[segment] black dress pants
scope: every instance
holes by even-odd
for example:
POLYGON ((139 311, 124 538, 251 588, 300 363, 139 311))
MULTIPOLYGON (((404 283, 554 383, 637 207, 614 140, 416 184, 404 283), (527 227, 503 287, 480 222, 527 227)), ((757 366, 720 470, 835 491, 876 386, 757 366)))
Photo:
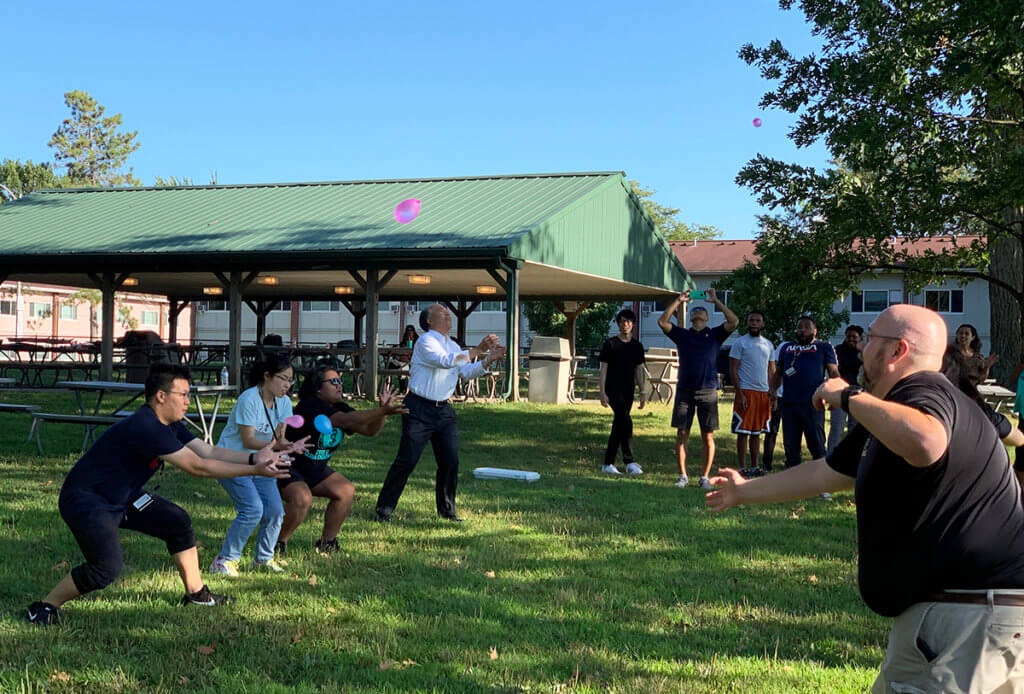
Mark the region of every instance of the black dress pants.
POLYGON ((772 409, 769 427, 769 432, 764 436, 762 454, 762 466, 764 470, 769 471, 773 470, 773 457, 779 431, 781 424, 782 410, 781 403, 778 403, 774 409, 772 409))
POLYGON ((633 423, 630 414, 633 403, 632 392, 627 396, 622 394, 614 393, 608 393, 609 404, 614 416, 611 431, 608 442, 604 461, 604 465, 613 465, 620 447, 622 451, 623 463, 628 464, 634 462, 632 450, 633 423))
POLYGON ((402 434, 397 455, 387 474, 376 504, 377 511, 388 515, 395 509, 409 477, 418 462, 427 443, 431 443, 437 466, 435 482, 437 513, 443 516, 454 515, 456 511, 455 501, 458 478, 458 432, 456 416, 450 403, 437 404, 411 392, 403 399, 409 413, 402 416, 402 434))

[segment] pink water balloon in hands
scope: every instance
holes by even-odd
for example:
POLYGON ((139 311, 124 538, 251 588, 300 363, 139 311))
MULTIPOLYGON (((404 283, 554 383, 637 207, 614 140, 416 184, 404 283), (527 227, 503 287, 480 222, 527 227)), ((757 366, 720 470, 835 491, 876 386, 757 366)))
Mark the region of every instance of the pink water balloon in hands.
POLYGON ((397 205, 394 211, 394 218, 401 224, 405 224, 414 220, 419 214, 421 206, 421 201, 417 199, 406 199, 397 205))
POLYGON ((288 426, 296 429, 301 428, 304 424, 304 420, 303 416, 298 414, 294 414, 285 418, 283 421, 288 426))

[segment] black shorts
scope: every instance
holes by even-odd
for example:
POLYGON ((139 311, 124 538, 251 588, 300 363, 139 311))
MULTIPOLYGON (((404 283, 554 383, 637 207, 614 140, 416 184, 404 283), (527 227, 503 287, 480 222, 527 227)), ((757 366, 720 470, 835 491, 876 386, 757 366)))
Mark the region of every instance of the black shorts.
POLYGON ((277 480, 279 490, 283 491, 287 485, 296 482, 304 482, 308 488, 312 489, 336 472, 325 463, 317 465, 302 465, 296 466, 293 462, 293 466, 289 470, 289 477, 277 480))
POLYGON ((683 390, 678 389, 676 394, 671 421, 671 427, 686 431, 691 429, 695 413, 702 433, 714 432, 719 426, 718 401, 718 393, 716 389, 683 390))

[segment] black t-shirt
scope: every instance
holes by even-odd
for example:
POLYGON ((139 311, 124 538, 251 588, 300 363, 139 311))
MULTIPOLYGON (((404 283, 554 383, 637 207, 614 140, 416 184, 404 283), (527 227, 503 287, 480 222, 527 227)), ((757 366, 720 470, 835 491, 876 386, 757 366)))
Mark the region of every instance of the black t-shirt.
POLYGON ((991 423, 978 406, 938 372, 920 372, 899 381, 884 399, 909 406, 939 419, 949 433, 949 447, 937 463, 918 469, 880 444, 863 426, 858 425, 827 458, 828 464, 842 474, 856 478, 855 491, 857 506, 860 592, 868 607, 881 615, 894 616, 941 589, 1024 588, 1024 511, 1020 488, 1010 468, 1008 456, 991 423))
POLYGON ((170 425, 163 424, 150 406, 144 405, 133 414, 108 428, 95 443, 77 462, 66 476, 62 489, 62 495, 81 490, 92 490, 116 507, 124 507, 138 496, 142 488, 161 466, 160 457, 176 452, 195 438, 180 421, 170 425))
POLYGON ((292 465, 301 473, 302 469, 316 468, 326 464, 334 452, 342 443, 344 434, 351 434, 352 430, 343 430, 334 426, 330 434, 323 434, 316 429, 314 422, 317 416, 324 415, 330 418, 335 412, 351 412, 356 411, 342 401, 332 405, 313 395, 303 400, 294 408, 293 413, 302 416, 304 420, 303 426, 299 428, 287 427, 285 437, 290 441, 296 441, 309 435, 309 442, 317 447, 303 455, 298 455, 293 458, 292 465))
POLYGON ((607 364, 606 385, 606 394, 632 397, 635 381, 635 369, 637 365, 645 363, 645 356, 643 344, 634 338, 625 343, 615 335, 605 341, 600 352, 599 361, 607 364))
POLYGON ((849 383, 856 383, 858 378, 862 362, 860 350, 844 342, 834 347, 837 359, 839 374, 841 378, 849 383))

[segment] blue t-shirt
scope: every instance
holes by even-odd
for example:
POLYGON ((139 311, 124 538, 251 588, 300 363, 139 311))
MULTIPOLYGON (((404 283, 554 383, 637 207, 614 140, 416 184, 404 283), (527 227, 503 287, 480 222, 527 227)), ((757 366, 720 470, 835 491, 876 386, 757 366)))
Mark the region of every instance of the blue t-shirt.
POLYGON ((241 393, 229 415, 228 421, 218 442, 218 446, 244 452, 255 452, 259 449, 249 449, 241 441, 239 425, 253 426, 255 439, 268 443, 273 440, 274 433, 285 418, 293 415, 291 400, 286 396, 276 398, 273 408, 266 407, 259 392, 259 387, 254 386, 241 393))
POLYGON ((67 475, 62 488, 62 495, 79 490, 91 490, 107 500, 112 506, 124 508, 139 495, 143 487, 161 466, 160 458, 178 451, 195 438, 180 421, 170 425, 163 424, 149 405, 143 405, 132 415, 108 428, 88 451, 80 458, 67 475))
POLYGON ((667 335, 677 345, 679 362, 678 390, 718 389, 718 384, 717 359, 720 348, 731 332, 727 330, 721 325, 699 331, 682 328, 675 324, 667 335))
POLYGON ((780 346, 777 367, 782 373, 783 394, 782 398, 784 403, 810 405, 813 394, 826 378, 826 364, 837 364, 837 358, 832 344, 819 340, 815 340, 807 345, 801 345, 796 342, 785 342, 780 346))

